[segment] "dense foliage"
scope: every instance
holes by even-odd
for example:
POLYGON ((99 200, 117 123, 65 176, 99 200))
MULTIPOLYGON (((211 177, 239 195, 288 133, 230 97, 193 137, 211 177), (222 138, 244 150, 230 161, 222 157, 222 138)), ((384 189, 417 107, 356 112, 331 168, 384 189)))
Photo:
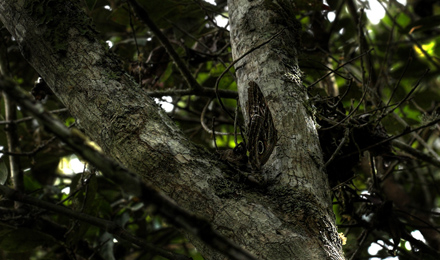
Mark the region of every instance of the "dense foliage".
MULTIPOLYGON (((310 109, 316 119, 332 192, 335 212, 340 231, 348 240, 344 248, 347 259, 386 258, 396 254, 401 259, 437 259, 440 250, 439 209, 440 155, 438 117, 440 97, 439 87, 440 55, 438 29, 440 6, 429 0, 412 1, 412 5, 391 1, 383 2, 386 14, 377 25, 370 23, 364 12, 368 7, 368 2, 333 0, 322 5, 316 1, 296 7, 297 18, 303 26, 301 53, 299 65, 304 74, 303 85, 309 91, 310 109), (425 243, 414 237, 417 232, 423 234, 425 243), (375 252, 372 245, 381 245, 375 252)), ((82 259, 164 259, 162 254, 149 248, 140 248, 106 231, 106 221, 113 221, 123 227, 132 235, 160 248, 197 259, 203 259, 181 234, 136 198, 128 195, 86 163, 79 171, 67 169, 78 159, 71 149, 45 130, 38 122, 16 107, 6 119, 4 107, 6 98, 2 98, 0 120, 0 181, 11 186, 9 155, 14 155, 15 161, 23 175, 22 191, 37 199, 66 207, 101 219, 102 226, 43 209, 36 205, 19 205, 10 200, 0 200, 0 259, 82 259), (8 152, 8 138, 16 139, 15 146, 8 152)), ((218 0, 216 5, 199 0, 145 0, 139 1, 175 51, 182 63, 202 87, 212 88, 211 92, 189 89, 181 70, 155 34, 137 17, 125 0, 82 0, 79 5, 90 17, 94 27, 109 44, 111 50, 121 58, 124 67, 143 88, 164 107, 190 139, 216 152, 236 145, 235 136, 221 133, 234 133, 234 120, 226 114, 215 97, 214 85, 231 62, 226 0, 218 0), (213 129, 218 132, 214 136, 206 130, 213 129)), ((1 61, 3 74, 11 77, 69 127, 75 121, 21 55, 18 45, 6 30, 2 29, 1 61)), ((222 76, 218 88, 224 90, 222 102, 231 115, 236 114, 236 86, 233 68, 222 76)), ((242 120, 238 112, 239 125, 242 120)))

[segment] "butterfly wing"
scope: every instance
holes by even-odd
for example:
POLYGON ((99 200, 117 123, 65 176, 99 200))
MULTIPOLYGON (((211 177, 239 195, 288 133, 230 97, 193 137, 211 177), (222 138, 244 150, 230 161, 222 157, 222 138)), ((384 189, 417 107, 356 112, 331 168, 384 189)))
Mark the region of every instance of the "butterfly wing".
POLYGON ((248 130, 248 142, 249 160, 253 169, 259 171, 269 158, 275 146, 277 139, 277 131, 274 126, 272 117, 263 95, 257 84, 254 81, 249 82, 248 97, 248 101, 247 106, 249 119, 248 130))

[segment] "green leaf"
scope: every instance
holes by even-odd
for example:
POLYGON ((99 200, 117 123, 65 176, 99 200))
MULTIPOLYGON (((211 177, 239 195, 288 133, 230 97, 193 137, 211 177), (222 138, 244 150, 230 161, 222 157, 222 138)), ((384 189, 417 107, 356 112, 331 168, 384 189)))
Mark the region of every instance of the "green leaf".
POLYGON ((398 24, 402 27, 406 27, 411 21, 411 18, 407 15, 403 13, 400 13, 396 20, 398 24))
POLYGON ((23 179, 24 177, 24 182, 25 190, 31 192, 35 191, 42 188, 42 186, 33 176, 28 174, 24 174, 23 179))
POLYGON ((65 120, 65 124, 68 128, 69 127, 74 123, 75 123, 75 118, 71 117, 69 117, 65 120))

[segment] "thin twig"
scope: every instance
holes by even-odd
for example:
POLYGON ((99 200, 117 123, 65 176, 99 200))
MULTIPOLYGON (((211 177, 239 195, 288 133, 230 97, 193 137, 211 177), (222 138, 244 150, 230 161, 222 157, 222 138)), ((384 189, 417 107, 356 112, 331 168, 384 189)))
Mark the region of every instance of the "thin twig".
POLYGON ((416 84, 408 93, 396 106, 389 111, 383 115, 383 117, 391 113, 396 109, 401 106, 404 102, 408 100, 408 99, 412 94, 418 87, 419 86, 421 81, 426 75, 429 71, 429 69, 426 69, 424 74, 419 78, 416 84))
POLYGON ((133 36, 137 52, 138 64, 139 80, 139 88, 143 87, 142 86, 142 62, 138 43, 135 29, 133 24, 132 17, 131 8, 128 8, 129 16, 129 24, 132 31, 133 36))
POLYGON ((365 242, 367 237, 369 236, 370 232, 369 230, 363 230, 361 234, 361 239, 357 247, 356 248, 356 249, 350 257, 349 260, 353 260, 358 252, 362 247, 364 243, 365 242))
MULTIPOLYGON (((212 101, 212 97, 206 104, 203 109, 200 117, 200 121, 202 126, 204 130, 210 134, 212 134, 214 133, 213 128, 211 129, 205 124, 204 120, 206 112, 207 109, 209 105, 212 101)), ((220 132, 215 131, 215 134, 218 135, 234 135, 234 133, 220 132)))
POLYGON ((185 79, 190 88, 199 91, 203 88, 202 87, 193 76, 188 68, 179 56, 172 46, 170 42, 166 36, 162 32, 150 18, 148 14, 145 9, 138 4, 136 0, 128 0, 134 11, 137 15, 139 19, 145 23, 159 40, 165 48, 175 63, 180 72, 185 79))
POLYGON ((406 73, 407 70, 412 60, 412 52, 410 52, 410 56, 407 61, 403 70, 398 80, 394 86, 391 94, 386 105, 388 106, 394 96, 395 92, 399 86, 401 81, 406 73))
POLYGON ((34 155, 45 148, 45 147, 56 139, 56 137, 54 136, 42 144, 37 147, 33 150, 29 152, 15 152, 5 151, 4 149, 0 150, 0 153, 7 155, 22 156, 32 156, 34 155))
MULTIPOLYGON (((193 40, 202 46, 209 52, 211 53, 212 56, 212 52, 209 47, 207 46, 201 41, 185 30, 176 24, 174 23, 170 20, 166 18, 163 19, 165 20, 172 25, 172 26, 180 31, 193 40)), ((194 51, 196 51, 195 49, 194 51)))
POLYGON ((422 152, 399 140, 392 140, 392 145, 411 155, 422 161, 426 162, 440 168, 440 160, 438 160, 434 157, 422 152))
POLYGON ((355 108, 343 119, 335 124, 329 127, 325 128, 324 128, 319 129, 322 131, 329 130, 341 124, 347 120, 348 119, 352 117, 352 116, 358 109, 362 103, 366 95, 366 91, 364 91, 362 96, 359 102, 355 108))
POLYGON ((282 33, 284 32, 284 29, 274 35, 267 40, 260 44, 254 47, 247 51, 237 59, 232 62, 231 63, 220 75, 217 79, 215 85, 215 90, 216 96, 222 108, 230 117, 230 118, 234 119, 234 118, 225 107, 222 101, 221 100, 218 89, 220 80, 221 80, 224 75, 239 61, 254 51, 258 49, 267 44, 282 33))
POLYGON ((405 129, 402 133, 388 138, 369 146, 365 148, 363 148, 359 151, 350 153, 339 158, 340 159, 348 157, 352 155, 357 154, 364 151, 369 150, 373 148, 383 144, 391 141, 400 137, 408 134, 414 132, 418 131, 418 130, 426 128, 436 124, 439 122, 440 122, 440 118, 435 120, 434 120, 431 122, 421 126, 414 129, 409 130, 405 129))
MULTIPOLYGON (((26 117, 24 118, 23 118, 11 121, 0 121, 0 125, 13 123, 16 124, 17 124, 29 121, 35 119, 32 117, 26 117)), ((48 112, 52 114, 57 114, 59 113, 68 112, 67 108, 61 108, 63 109, 59 109, 48 111, 48 112)))
MULTIPOLYGON (((393 24, 391 29, 389 35, 385 52, 385 57, 384 55, 383 61, 380 66, 379 74, 379 78, 387 78, 387 73, 389 72, 389 68, 393 66, 389 63, 391 63, 392 56, 390 53, 395 50, 391 47, 394 34, 395 26, 395 24, 393 24)), ((376 89, 380 88, 379 84, 383 84, 382 83, 381 79, 376 82, 375 90, 376 89)), ((388 102, 392 101, 390 99, 388 102)))
POLYGON ((160 248, 156 245, 148 243, 144 240, 132 235, 127 231, 117 224, 115 222, 92 216, 81 212, 77 212, 65 207, 47 202, 37 198, 32 197, 15 190, 9 188, 3 185, 0 185, 0 193, 8 199, 24 203, 64 215, 64 216, 68 216, 74 219, 83 221, 90 224, 98 227, 114 235, 118 238, 128 241, 143 248, 150 250, 155 254, 171 259, 189 260, 189 258, 183 255, 179 255, 160 248))
MULTIPOLYGON (((432 57, 425 51, 421 45, 412 35, 408 33, 406 36, 414 43, 425 56, 428 60, 432 64, 439 70, 440 70, 440 65, 432 59, 432 57)), ((385 7, 381 1, 378 1, 384 9, 386 13, 393 22, 400 30, 400 31, 404 31, 404 29, 389 12, 387 8, 385 7)))
MULTIPOLYGON (((216 151, 218 151, 217 143, 216 142, 216 138, 215 131, 212 132, 214 144, 216 151)), ((212 124, 212 129, 215 130, 215 116, 213 116, 212 119, 211 126, 212 124)))
POLYGON ((339 66, 336 69, 332 70, 317 80, 308 87, 309 88, 313 87, 315 85, 319 82, 321 81, 333 73, 337 71, 345 66, 350 63, 357 59, 358 59, 363 56, 367 54, 373 50, 375 49, 371 49, 367 51, 366 52, 359 55, 353 58, 339 66))
POLYGON ((339 106, 339 105, 345 97, 349 92, 351 88, 351 86, 353 82, 353 78, 349 78, 348 80, 349 80, 348 86, 346 91, 344 93, 335 104, 336 105, 334 105, 330 107, 335 108, 339 106))
POLYGON ((349 135, 350 129, 348 128, 346 128, 344 132, 344 135, 340 142, 340 143, 331 156, 324 165, 323 168, 324 169, 332 162, 341 149, 344 145, 347 140, 347 139, 349 135))
POLYGON ((373 177, 373 183, 374 191, 380 191, 379 184, 377 176, 377 167, 374 158, 374 157, 370 152, 369 157, 370 164, 371 172, 371 173, 373 177))

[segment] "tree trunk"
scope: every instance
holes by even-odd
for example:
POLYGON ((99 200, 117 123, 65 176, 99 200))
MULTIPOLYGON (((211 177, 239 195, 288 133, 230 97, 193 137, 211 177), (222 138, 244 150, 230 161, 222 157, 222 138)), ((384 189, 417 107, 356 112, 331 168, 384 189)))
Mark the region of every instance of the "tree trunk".
MULTIPOLYGON (((295 226, 296 233, 309 233, 311 239, 317 238, 325 245, 327 257, 337 259, 342 256, 340 242, 337 236, 331 204, 328 182, 324 172, 321 152, 312 109, 307 96, 306 90, 301 83, 301 73, 297 63, 300 40, 301 24, 295 19, 294 6, 295 1, 289 0, 277 1, 277 3, 264 1, 228 0, 231 29, 231 42, 234 61, 249 50, 279 33, 273 40, 249 54, 236 65, 237 83, 239 87, 241 106, 245 107, 247 96, 247 83, 254 80, 260 87, 272 112, 275 126, 278 130, 278 142, 271 160, 266 167, 269 182, 277 183, 268 187, 268 192, 273 198, 282 213, 287 215, 286 222, 295 226)), ((323 259, 322 251, 316 249, 316 254, 311 252, 306 254, 310 260, 314 256, 323 259)), ((313 251, 313 245, 308 250, 313 251)))
MULTIPOLYGON (((207 219, 222 233, 262 259, 342 259, 341 244, 335 227, 326 177, 322 169, 322 159, 312 113, 308 105, 305 89, 301 87, 296 59, 299 27, 291 18, 293 5, 290 1, 278 1, 278 5, 267 1, 230 1, 231 31, 234 59, 261 42, 284 30, 278 37, 246 57, 240 64, 236 66, 241 104, 245 107, 248 82, 252 80, 258 83, 268 103, 278 134, 277 146, 261 172, 269 178, 265 188, 257 188, 238 182, 229 169, 210 154, 192 144, 182 133, 175 124, 120 67, 119 61, 98 38, 96 33, 89 25, 87 18, 72 1, 28 1, 0 0, 0 19, 19 45, 23 55, 44 79, 56 95, 76 119, 76 125, 101 146, 104 152, 137 173, 171 197, 181 206, 207 219)), ((195 245, 207 259, 224 259, 219 253, 203 246, 202 242, 192 239, 195 245)))

